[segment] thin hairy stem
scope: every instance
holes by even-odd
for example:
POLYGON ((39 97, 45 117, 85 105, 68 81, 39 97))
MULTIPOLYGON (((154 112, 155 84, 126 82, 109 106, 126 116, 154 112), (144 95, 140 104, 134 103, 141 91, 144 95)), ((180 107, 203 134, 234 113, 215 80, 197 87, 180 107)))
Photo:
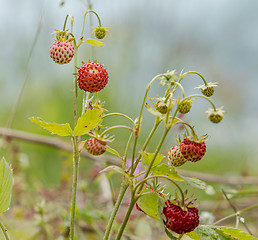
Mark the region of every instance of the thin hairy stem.
POLYGON ((5 227, 1 221, 0 222, 0 229, 1 229, 4 236, 5 240, 9 240, 9 235, 8 237, 7 231, 5 227))

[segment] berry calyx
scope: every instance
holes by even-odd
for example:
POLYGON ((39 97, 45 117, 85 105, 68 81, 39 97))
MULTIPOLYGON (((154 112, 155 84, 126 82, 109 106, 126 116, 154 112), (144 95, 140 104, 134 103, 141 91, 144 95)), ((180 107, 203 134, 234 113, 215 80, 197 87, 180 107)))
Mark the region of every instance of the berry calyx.
POLYGON ((204 155, 206 151, 206 147, 205 142, 204 140, 197 140, 195 141, 188 138, 185 138, 180 144, 180 151, 181 153, 187 161, 196 162, 201 160, 204 155))
POLYGON ((165 202, 166 206, 163 208, 163 212, 166 219, 164 222, 165 226, 169 229, 179 234, 187 233, 193 231, 199 224, 199 220, 198 209, 194 207, 185 207, 185 211, 179 206, 172 203, 169 200, 165 202))
POLYGON ((216 112, 214 109, 210 109, 210 107, 205 113, 209 114, 208 115, 209 120, 213 123, 217 123, 221 122, 224 116, 225 110, 224 112, 223 107, 219 107, 221 108, 216 109, 216 112))
POLYGON ((105 87, 108 82, 108 74, 105 68, 100 64, 96 62, 89 62, 85 64, 78 70, 78 78, 77 80, 79 88, 85 91, 91 92, 91 93, 100 91, 101 90, 105 87))
POLYGON ((104 141, 102 141, 94 137, 91 137, 87 142, 87 143, 86 147, 88 152, 93 155, 97 156, 98 155, 103 155, 101 154, 105 153, 106 149, 106 142, 104 141))
POLYGON ((109 28, 105 28, 98 26, 99 27, 94 27, 94 28, 93 32, 95 33, 95 37, 98 39, 103 39, 106 35, 106 33, 108 33, 107 29, 109 28))
POLYGON ((171 165, 175 167, 178 167, 183 165, 187 160, 182 154, 181 152, 180 145, 176 145, 174 146, 169 150, 168 155, 168 159, 169 165, 171 165))
POLYGON ((185 100, 181 102, 180 102, 178 106, 178 111, 183 114, 185 114, 189 112, 190 112, 192 105, 192 101, 194 100, 185 100))
POLYGON ((165 101, 157 101, 155 105, 155 109, 162 114, 166 114, 168 110, 168 107, 166 103, 163 102, 165 101))
POLYGON ((49 51, 50 55, 50 56, 53 60, 55 62, 59 64, 65 64, 69 63, 72 59, 74 55, 75 49, 74 51, 74 46, 69 42, 54 42, 51 47, 49 51))

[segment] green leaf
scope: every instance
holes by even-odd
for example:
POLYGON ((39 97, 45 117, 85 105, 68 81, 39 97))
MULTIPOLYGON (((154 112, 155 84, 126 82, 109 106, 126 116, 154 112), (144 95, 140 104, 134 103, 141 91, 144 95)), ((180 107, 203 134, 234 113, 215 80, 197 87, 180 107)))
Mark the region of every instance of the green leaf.
POLYGON ((211 227, 218 232, 222 231, 224 233, 222 234, 228 235, 230 236, 230 240, 231 239, 235 238, 233 239, 250 240, 257 240, 258 238, 255 237, 250 235, 249 234, 238 229, 233 228, 224 226, 218 226, 220 227, 215 226, 217 227, 211 227), (218 231, 219 230, 221 231, 218 231))
POLYGON ((229 240, 228 237, 224 236, 221 235, 209 226, 204 225, 200 225, 193 231, 199 235, 202 240, 229 240))
POLYGON ((87 133, 91 130, 95 128, 101 123, 102 119, 103 112, 101 110, 97 109, 89 109, 84 113, 83 114, 81 118, 80 116, 75 127, 74 132, 74 136, 78 136, 83 135, 87 133))
POLYGON ((106 45, 102 42, 94 39, 87 39, 85 42, 91 45, 98 47, 99 47, 106 45))
MULTIPOLYGON (((142 156, 141 163, 145 170, 146 169, 147 169, 149 165, 153 158, 154 154, 152 153, 147 153, 142 151, 141 154, 142 156)), ((156 157, 152 166, 152 168, 156 166, 161 162, 164 157, 164 155, 158 154, 156 157)))
POLYGON ((107 145, 106 147, 106 151, 107 151, 119 157, 120 157, 120 154, 114 149, 107 145))
POLYGON ((46 122, 40 118, 38 118, 30 117, 29 120, 40 126, 45 129, 49 131, 53 134, 56 134, 60 136, 72 136, 72 130, 69 124, 67 123, 63 124, 51 123, 46 122))
POLYGON ((0 213, 4 212, 4 211, 8 210, 8 209, 10 205, 12 188, 13 186, 13 174, 11 166, 8 164, 4 158, 2 158, 0 162, 0 213))
POLYGON ((191 239, 198 240, 202 240, 202 238, 200 238, 200 237, 196 232, 192 231, 193 232, 187 233, 185 234, 188 235, 191 239))
POLYGON ((150 191, 145 193, 138 199, 137 203, 141 210, 145 212, 148 215, 153 218, 157 220, 159 220, 159 214, 157 210, 157 203, 158 197, 159 199, 158 193, 150 191))
POLYGON ((178 181, 184 181, 184 179, 176 172, 174 167, 172 166, 168 166, 164 164, 161 164, 161 165, 153 167, 151 170, 151 174, 152 173, 155 175, 164 175, 171 178, 172 179, 178 181))
POLYGON ((180 177, 186 181, 186 183, 187 183, 193 187, 200 189, 205 189, 207 188, 207 184, 204 182, 196 178, 192 178, 183 176, 180 175, 180 177))

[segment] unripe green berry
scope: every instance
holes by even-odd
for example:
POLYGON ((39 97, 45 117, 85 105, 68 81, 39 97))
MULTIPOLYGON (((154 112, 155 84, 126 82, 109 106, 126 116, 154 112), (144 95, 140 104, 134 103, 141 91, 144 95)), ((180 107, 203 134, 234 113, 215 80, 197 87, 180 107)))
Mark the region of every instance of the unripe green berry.
POLYGON ((185 114, 189 112, 192 106, 191 101, 192 100, 187 100, 185 101, 184 101, 180 103, 179 102, 178 110, 180 113, 185 114))
POLYGON ((208 116, 209 120, 213 123, 218 123, 222 121, 223 117, 223 115, 219 114, 215 114, 213 113, 208 116))
POLYGON ((106 32, 105 28, 98 27, 97 29, 96 27, 95 35, 97 39, 102 39, 106 36, 106 32))
POLYGON ((204 96, 211 97, 214 93, 214 87, 212 86, 210 87, 202 88, 201 91, 204 96))
POLYGON ((168 110, 168 106, 162 101, 157 101, 157 103, 155 105, 156 110, 158 111, 162 114, 166 114, 168 110))

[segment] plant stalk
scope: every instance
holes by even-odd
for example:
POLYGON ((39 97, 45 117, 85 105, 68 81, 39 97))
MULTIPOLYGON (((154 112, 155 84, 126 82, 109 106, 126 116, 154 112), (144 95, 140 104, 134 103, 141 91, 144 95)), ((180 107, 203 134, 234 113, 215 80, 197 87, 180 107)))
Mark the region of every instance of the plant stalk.
POLYGON ((5 240, 9 240, 9 235, 8 237, 7 231, 5 227, 1 221, 0 222, 0 227, 5 238, 5 240))

